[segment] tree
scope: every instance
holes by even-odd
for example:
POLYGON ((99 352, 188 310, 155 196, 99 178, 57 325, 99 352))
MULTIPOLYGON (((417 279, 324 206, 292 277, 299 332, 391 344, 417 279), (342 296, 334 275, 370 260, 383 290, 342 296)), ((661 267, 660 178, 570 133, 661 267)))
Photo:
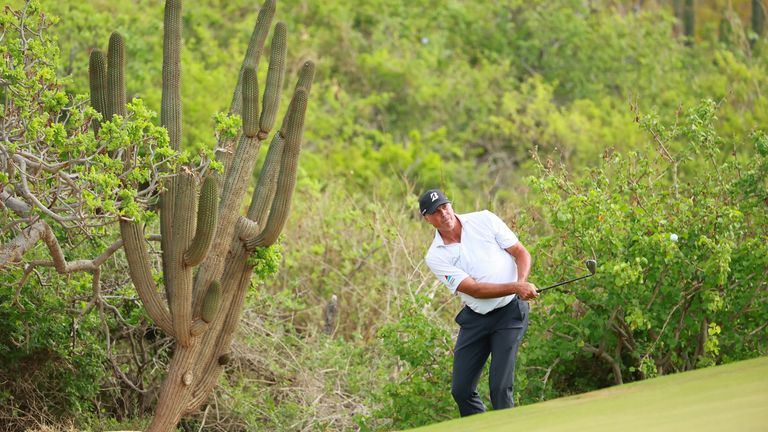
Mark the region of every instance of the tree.
MULTIPOLYGON (((254 169, 261 141, 267 138, 275 122, 285 72, 286 26, 282 23, 276 24, 271 45, 271 54, 261 112, 258 105, 257 66, 275 10, 275 0, 268 0, 261 9, 243 64, 230 111, 234 115, 242 114, 243 128, 237 139, 221 138, 217 148, 217 158, 223 169, 223 185, 214 172, 203 179, 198 204, 197 175, 185 166, 168 179, 160 196, 160 218, 163 278, 166 301, 161 298, 154 280, 142 222, 123 217, 119 222, 132 280, 149 315, 160 328, 175 339, 176 343, 168 374, 161 388, 157 410, 149 431, 172 431, 183 415, 194 411, 205 402, 227 361, 230 345, 239 321, 245 296, 260 249, 274 244, 286 220, 294 187, 308 93, 314 73, 314 65, 308 61, 301 70, 294 94, 280 129, 273 138, 246 217, 239 211, 254 169)), ((182 27, 182 1, 168 0, 165 7, 161 123, 168 131, 171 148, 180 150, 182 118, 180 98, 180 54, 182 27)), ((91 56, 90 78, 92 105, 106 117, 123 114, 125 109, 124 44, 122 36, 113 32, 106 57, 96 49, 91 56)), ((130 164, 133 155, 124 153, 123 164, 130 164)), ((125 185, 136 187, 139 183, 126 178, 125 185)))

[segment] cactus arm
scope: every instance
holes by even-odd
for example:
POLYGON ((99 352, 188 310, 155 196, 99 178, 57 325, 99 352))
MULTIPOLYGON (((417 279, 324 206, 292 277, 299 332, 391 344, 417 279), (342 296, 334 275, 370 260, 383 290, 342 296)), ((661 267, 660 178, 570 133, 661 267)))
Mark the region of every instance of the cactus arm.
POLYGON ((193 267, 199 264, 205 256, 210 247, 215 230, 218 217, 218 187, 215 177, 211 176, 204 180, 201 190, 197 213, 196 233, 191 245, 184 254, 184 261, 187 266, 193 267))
MULTIPOLYGON (((294 98, 299 89, 303 88, 308 98, 310 93, 311 87, 315 72, 314 62, 306 61, 299 72, 299 76, 294 92, 294 98)), ((291 100, 281 125, 280 133, 284 136, 286 135, 286 128, 290 121, 290 116, 293 111, 294 99, 291 100)))
MULTIPOLYGON (((280 159, 283 153, 285 138, 279 133, 274 136, 268 152, 256 187, 253 194, 247 215, 248 219, 260 224, 265 224, 268 213, 272 205, 276 188, 276 184, 280 166, 280 159)), ((315 71, 315 66, 312 61, 305 62, 300 71, 296 86, 296 91, 300 87, 306 89, 308 97, 310 91, 315 71)), ((289 112, 293 109, 289 106, 289 112)))
POLYGON ((283 153, 285 139, 280 133, 275 134, 271 143, 256 186, 254 190, 250 205, 247 214, 247 218, 259 224, 264 224, 275 194, 276 186, 280 165, 280 160, 283 153))
POLYGON ((110 37, 107 58, 107 98, 106 121, 111 120, 113 115, 120 115, 124 117, 126 114, 126 96, 124 76, 125 54, 125 45, 122 37, 119 33, 115 32, 110 37))
POLYGON ((220 284, 216 281, 212 282, 207 291, 203 304, 201 314, 201 318, 204 322, 209 323, 213 321, 216 316, 220 304, 221 296, 220 284))
MULTIPOLYGON (((230 114, 241 114, 242 104, 243 81, 246 68, 250 67, 256 69, 258 65, 267 35, 276 9, 275 0, 267 0, 259 11, 258 17, 247 48, 238 76, 238 81, 235 88, 232 101, 230 107, 230 114)), ((225 172, 229 171, 234 152, 233 150, 238 138, 223 138, 218 144, 216 150, 216 158, 223 164, 225 172)))
MULTIPOLYGON (((182 9, 181 0, 167 0, 165 5, 162 80, 161 123, 167 130, 171 147, 176 150, 180 150, 181 128, 181 115, 180 82, 181 77, 180 54, 182 19, 182 9)), ((176 241, 172 227, 175 213, 175 201, 177 177, 172 177, 165 182, 165 188, 160 197, 161 247, 163 254, 163 274, 168 304, 173 305, 173 288, 169 277, 174 271, 167 256, 176 241)))
POLYGON ((124 248, 128 263, 130 276, 149 316, 163 331, 171 337, 175 336, 171 322, 170 314, 165 306, 157 289, 151 273, 150 258, 147 251, 142 227, 136 223, 120 220, 121 236, 124 242, 124 248))
POLYGON ((251 138, 256 137, 258 130, 259 109, 258 104, 258 83, 256 69, 249 67, 245 69, 243 81, 243 112, 242 116, 243 124, 243 132, 247 138, 251 138))
MULTIPOLYGON (((250 132, 242 136, 226 178, 219 207, 220 213, 232 208, 239 208, 241 201, 246 190, 247 184, 252 175, 259 150, 259 141, 254 132, 259 129, 256 123, 258 117, 250 115, 243 118, 244 122, 243 129, 250 132)), ((248 67, 244 76, 248 81, 243 84, 244 91, 242 95, 243 99, 243 104, 248 106, 248 112, 254 112, 257 101, 257 94, 256 74, 254 69, 248 67)), ((233 219, 229 223, 235 223, 237 219, 233 219)))
POLYGON ((161 124, 168 130, 170 146, 176 150, 180 150, 182 129, 182 115, 180 89, 181 73, 180 59, 182 27, 182 0, 166 0, 164 20, 164 35, 162 79, 161 124))
POLYGON ((162 256, 162 266, 164 283, 168 304, 172 304, 172 292, 170 288, 169 276, 172 272, 169 259, 167 259, 167 255, 172 248, 173 240, 173 229, 172 231, 173 221, 172 217, 175 202, 174 198, 176 191, 176 187, 177 177, 173 176, 164 180, 164 190, 161 192, 159 200, 160 204, 160 219, 161 239, 160 237, 162 256))
POLYGON ((294 95, 291 105, 291 110, 287 115, 287 121, 283 126, 286 141, 281 160, 281 165, 276 187, 275 197, 271 207, 269 217, 263 230, 258 236, 245 242, 247 249, 252 251, 255 247, 272 245, 277 239, 287 218, 290 207, 290 203, 295 185, 297 168, 307 102, 307 94, 304 88, 299 88, 294 95))
POLYGON ((284 78, 287 49, 286 37, 286 25, 282 22, 278 22, 275 28, 272 41, 270 61, 266 82, 263 103, 262 115, 259 124, 259 139, 265 139, 274 125, 277 116, 284 78))
POLYGON ((315 64, 311 61, 307 61, 303 64, 299 73, 299 77, 296 85, 295 90, 298 90, 298 88, 304 88, 309 96, 311 88, 315 73, 315 64))
POLYGON ((207 330, 210 324, 216 316, 221 300, 221 291, 219 282, 215 281, 209 285, 203 304, 200 318, 195 319, 190 330, 193 337, 199 336, 207 330))
POLYGON ((164 260, 168 260, 167 289, 170 293, 170 310, 177 341, 183 346, 189 344, 190 332, 190 326, 192 322, 192 268, 184 264, 184 253, 189 247, 195 233, 195 218, 192 214, 197 206, 196 182, 192 173, 182 172, 176 176, 175 212, 172 229, 174 240, 168 251, 164 251, 164 260))
MULTIPOLYGON (((96 111, 102 115, 102 121, 107 121, 106 114, 107 71, 106 58, 101 50, 97 50, 92 51, 89 60, 89 74, 90 96, 91 104, 96 111)), ((100 121, 93 121, 93 128, 95 135, 99 135, 100 121)))
POLYGON ((250 39, 238 77, 238 82, 235 89, 230 109, 230 114, 240 114, 242 105, 242 89, 244 73, 246 68, 250 67, 255 69, 257 67, 269 29, 276 10, 276 0, 267 0, 262 6, 259 12, 255 26, 250 39))

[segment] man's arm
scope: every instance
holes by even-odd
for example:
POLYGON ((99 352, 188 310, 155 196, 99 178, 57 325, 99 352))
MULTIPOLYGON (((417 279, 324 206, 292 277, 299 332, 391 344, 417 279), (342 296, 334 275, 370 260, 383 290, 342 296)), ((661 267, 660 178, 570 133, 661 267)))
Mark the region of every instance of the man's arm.
POLYGON ((520 241, 505 250, 514 257, 517 267, 518 282, 526 282, 529 275, 532 261, 531 255, 520 241))
POLYGON ((478 299, 495 298, 516 294, 524 300, 532 299, 538 296, 535 285, 524 281, 520 282, 499 283, 479 282, 475 281, 472 277, 466 277, 459 285, 457 290, 478 299))
POLYGON ((514 257, 517 266, 518 282, 500 283, 478 282, 471 277, 466 277, 459 285, 457 290, 476 298, 497 298, 512 294, 517 294, 521 299, 528 300, 538 297, 536 286, 526 281, 530 272, 532 258, 530 254, 524 246, 519 241, 505 250, 514 257))

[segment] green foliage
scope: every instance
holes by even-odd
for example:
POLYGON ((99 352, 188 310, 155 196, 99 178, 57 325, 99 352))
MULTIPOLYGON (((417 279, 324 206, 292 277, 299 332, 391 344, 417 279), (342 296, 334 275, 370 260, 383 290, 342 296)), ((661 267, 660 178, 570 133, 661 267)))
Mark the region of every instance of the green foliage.
MULTIPOLYGON (((101 385, 108 372, 103 368, 104 355, 98 331, 100 324, 98 318, 92 314, 81 319, 71 312, 73 306, 81 307, 77 302, 74 306, 68 298, 47 290, 34 281, 27 289, 32 290, 19 297, 14 283, 0 283, 0 321, 4 329, 0 338, 0 380, 3 384, 0 388, 0 411, 8 424, 32 425, 35 418, 65 419, 74 416, 86 416, 94 410, 93 402, 101 389, 101 385)), ((69 295, 82 295, 90 286, 90 275, 86 274, 59 282, 69 295)), ((22 275, 15 271, 2 276, 8 282, 22 275)))
POLYGON ((215 132, 217 141, 221 140, 224 138, 228 138, 235 139, 242 128, 242 120, 240 116, 236 115, 229 115, 225 113, 216 113, 214 117, 215 125, 215 132))
POLYGON ((283 252, 281 244, 279 242, 267 247, 256 247, 248 259, 248 265, 253 267, 254 275, 260 280, 268 279, 279 271, 280 265, 283 258, 283 252))
POLYGON ((428 298, 416 297, 413 303, 406 303, 400 313, 398 322, 382 326, 379 335, 386 353, 399 360, 390 382, 384 384, 380 397, 382 401, 380 408, 374 413, 375 417, 391 420, 389 427, 400 429, 424 425, 456 417, 453 399, 450 394, 450 386, 452 366, 452 344, 451 335, 430 312, 428 298))
POLYGON ((537 241, 532 254, 541 258, 540 268, 559 269, 545 279, 537 274, 535 282, 544 284, 583 270, 571 264, 588 257, 598 259, 598 273, 582 286, 544 294, 532 319, 530 339, 525 364, 550 365, 546 380, 530 382, 526 398, 548 394, 547 385, 560 394, 597 386, 737 360, 768 352, 764 342, 766 311, 765 281, 754 279, 768 268, 765 203, 757 204, 741 173, 766 163, 758 154, 748 167, 736 157, 719 154, 727 141, 714 130, 715 105, 707 100, 688 111, 685 117, 675 126, 645 119, 640 121, 659 149, 648 148, 624 155, 617 153, 609 155, 585 178, 569 179, 566 172, 541 166, 542 177, 530 179, 537 198, 533 206, 550 209, 542 213, 551 231, 537 241), (589 364, 589 370, 581 365, 581 382, 576 388, 568 376, 577 365, 589 364), (679 154, 667 151, 675 138, 689 143, 687 149, 679 154))

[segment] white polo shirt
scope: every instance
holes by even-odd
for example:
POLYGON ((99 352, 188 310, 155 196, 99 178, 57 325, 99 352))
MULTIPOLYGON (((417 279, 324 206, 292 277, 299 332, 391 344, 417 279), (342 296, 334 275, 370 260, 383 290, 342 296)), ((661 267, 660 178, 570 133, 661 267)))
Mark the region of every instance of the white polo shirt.
MULTIPOLYGON (((456 293, 459 285, 466 277, 471 276, 476 282, 504 283, 517 281, 517 266, 515 260, 505 249, 517 244, 518 238, 501 219, 490 211, 486 210, 457 216, 462 225, 461 242, 445 245, 438 231, 425 257, 426 264, 438 278, 452 293, 456 293)), ((515 294, 497 298, 479 299, 458 291, 458 293, 463 302, 477 313, 485 314, 495 309, 506 305, 515 298, 515 294)))

